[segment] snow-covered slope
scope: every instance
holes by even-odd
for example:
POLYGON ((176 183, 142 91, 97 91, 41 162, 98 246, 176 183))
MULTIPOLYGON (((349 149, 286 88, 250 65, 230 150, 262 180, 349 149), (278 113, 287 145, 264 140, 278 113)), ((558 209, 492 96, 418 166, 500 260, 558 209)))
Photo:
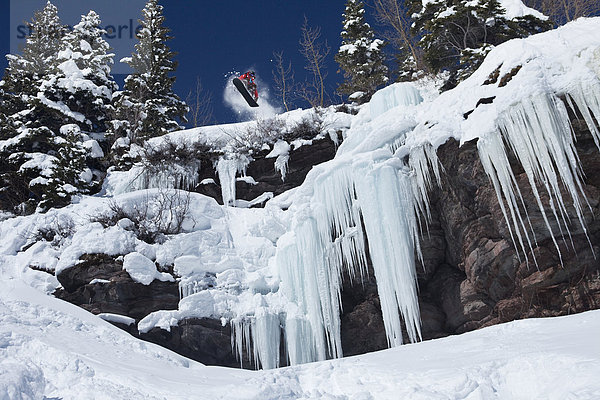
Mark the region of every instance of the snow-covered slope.
POLYGON ((519 321, 466 334, 402 347, 361 356, 269 371, 256 372, 204 366, 152 344, 140 341, 97 317, 67 303, 48 297, 18 280, 2 280, 0 284, 0 400, 39 399, 221 399, 242 400, 309 399, 368 400, 399 398, 424 399, 596 399, 600 397, 600 311, 553 319, 519 321))

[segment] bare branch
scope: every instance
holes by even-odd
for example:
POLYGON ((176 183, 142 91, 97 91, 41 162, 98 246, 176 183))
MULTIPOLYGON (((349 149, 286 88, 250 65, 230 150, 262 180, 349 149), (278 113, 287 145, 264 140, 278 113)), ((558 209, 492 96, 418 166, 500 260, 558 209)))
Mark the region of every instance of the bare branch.
POLYGON ((526 5, 541 11, 559 25, 569 22, 580 17, 596 16, 600 14, 600 3, 596 0, 525 0, 526 5))
POLYGON ((275 61, 275 68, 272 72, 275 83, 275 90, 281 99, 286 111, 290 111, 292 97, 295 85, 294 80, 294 72, 290 61, 286 66, 283 59, 283 51, 279 52, 274 52, 273 54, 275 61))
POLYGON ((313 82, 306 84, 301 91, 300 96, 304 98, 308 97, 312 99, 311 105, 315 108, 315 105, 321 107, 324 105, 326 95, 324 81, 327 75, 325 71, 325 62, 330 52, 330 48, 326 42, 320 42, 321 32, 320 27, 313 27, 309 26, 307 17, 305 16, 303 25, 301 29, 300 51, 307 61, 305 68, 312 74, 313 82), (312 96, 309 92, 313 89, 317 91, 312 96))
POLYGON ((411 32, 411 27, 412 21, 408 13, 408 7, 405 0, 374 0, 375 10, 374 16, 377 22, 383 26, 389 28, 381 36, 399 50, 405 49, 415 61, 417 69, 423 69, 425 64, 423 60, 423 53, 417 44, 418 40, 411 32))
POLYGON ((196 83, 196 87, 190 91, 185 102, 189 105, 189 112, 190 116, 189 121, 192 123, 193 127, 196 127, 208 125, 214 122, 213 115, 212 98, 212 94, 205 90, 199 77, 197 77, 196 83))

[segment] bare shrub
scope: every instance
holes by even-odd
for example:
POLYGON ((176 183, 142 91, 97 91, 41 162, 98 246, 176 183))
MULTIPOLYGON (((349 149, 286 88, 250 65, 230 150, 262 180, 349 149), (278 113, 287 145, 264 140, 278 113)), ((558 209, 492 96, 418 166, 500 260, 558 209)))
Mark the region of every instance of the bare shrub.
POLYGON ((596 16, 600 14, 600 3, 596 0, 525 0, 524 3, 528 6, 537 9, 549 17, 554 22, 558 25, 561 25, 581 17, 585 17, 596 16))
POLYGON ((260 118, 255 121, 255 124, 250 124, 245 130, 236 132, 235 134, 229 134, 229 136, 235 139, 234 147, 235 152, 239 154, 251 154, 256 151, 260 151, 266 145, 270 145, 283 138, 287 128, 284 120, 276 116, 271 118, 260 118))
POLYGON ((211 164, 217 159, 219 154, 209 146, 201 142, 174 141, 167 136, 160 144, 154 145, 147 142, 140 152, 141 154, 138 160, 137 165, 141 167, 140 178, 144 180, 143 187, 166 187, 182 189, 188 189, 195 183, 198 171, 205 162, 211 164))
POLYGON ((99 214, 90 217, 90 222, 97 222, 106 228, 117 225, 121 221, 121 226, 125 229, 133 231, 138 239, 151 244, 164 242, 167 235, 182 233, 185 220, 189 218, 190 204, 190 193, 178 190, 160 190, 154 195, 148 195, 144 201, 126 206, 111 199, 108 213, 99 214))
POLYGON ((58 246, 63 243, 64 240, 71 237, 75 232, 75 224, 71 217, 68 216, 55 214, 50 219, 45 225, 38 227, 36 231, 32 233, 29 239, 33 243, 43 240, 49 242, 54 246, 58 246))
POLYGON ((299 122, 289 128, 283 137, 283 139, 289 142, 298 139, 312 139, 322 133, 325 129, 323 118, 319 112, 314 112, 304 118, 299 122))
POLYGON ((208 125, 214 122, 214 116, 212 102, 212 94, 205 89, 199 77, 197 77, 196 83, 196 87, 190 91, 185 102, 189 105, 189 117, 188 119, 191 123, 193 127, 196 127, 208 125))
POLYGON ((175 141, 167 136, 159 145, 153 146, 147 142, 142 151, 141 162, 147 170, 151 172, 164 169, 165 165, 176 163, 182 165, 188 165, 195 164, 202 161, 208 161, 214 158, 214 151, 206 144, 199 142, 190 143, 179 141, 175 141))

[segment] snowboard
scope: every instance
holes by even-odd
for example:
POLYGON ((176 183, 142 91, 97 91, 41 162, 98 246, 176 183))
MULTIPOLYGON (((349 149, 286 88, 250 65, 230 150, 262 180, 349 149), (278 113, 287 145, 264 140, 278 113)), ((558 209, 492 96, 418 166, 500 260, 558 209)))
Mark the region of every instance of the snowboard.
POLYGON ((257 107, 259 106, 252 96, 251 96, 243 82, 238 78, 234 78, 233 81, 234 86, 235 86, 247 102, 250 107, 257 107))

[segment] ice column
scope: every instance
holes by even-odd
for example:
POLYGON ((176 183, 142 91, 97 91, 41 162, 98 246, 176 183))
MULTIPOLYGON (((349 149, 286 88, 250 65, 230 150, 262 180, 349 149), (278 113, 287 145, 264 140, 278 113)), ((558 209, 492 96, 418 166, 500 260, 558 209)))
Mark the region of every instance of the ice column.
POLYGON ((413 151, 416 168, 412 169, 388 153, 379 160, 368 157, 331 168, 315 178, 313 195, 310 203, 296 213, 294 229, 278 242, 277 265, 280 271, 282 295, 298 307, 286 315, 285 332, 287 353, 291 364, 342 356, 340 325, 341 293, 342 276, 345 271, 350 277, 362 278, 366 272, 367 244, 377 282, 388 341, 391 346, 402 345, 402 320, 406 328, 410 341, 420 340, 420 321, 416 286, 415 253, 420 254, 418 240, 420 232, 417 213, 428 208, 426 190, 436 178, 439 182, 439 166, 433 149, 417 147, 413 151))
POLYGON ((232 347, 240 361, 240 366, 242 366, 244 350, 251 355, 255 368, 272 369, 280 366, 280 344, 281 332, 279 315, 275 313, 263 306, 258 308, 253 316, 237 317, 230 321, 232 329, 232 347))
POLYGON ((236 195, 236 175, 241 172, 245 174, 246 168, 250 160, 244 156, 231 158, 220 157, 216 166, 216 170, 220 180, 223 202, 224 205, 235 205, 236 195))
POLYGON ((412 188, 413 183, 410 175, 393 166, 383 164, 371 170, 359 168, 355 170, 355 180, 357 196, 361 206, 368 243, 380 299, 384 323, 389 345, 394 347, 403 343, 401 319, 405 322, 410 341, 421 339, 420 320, 416 284, 415 259, 416 243, 418 239, 418 225, 412 188))

